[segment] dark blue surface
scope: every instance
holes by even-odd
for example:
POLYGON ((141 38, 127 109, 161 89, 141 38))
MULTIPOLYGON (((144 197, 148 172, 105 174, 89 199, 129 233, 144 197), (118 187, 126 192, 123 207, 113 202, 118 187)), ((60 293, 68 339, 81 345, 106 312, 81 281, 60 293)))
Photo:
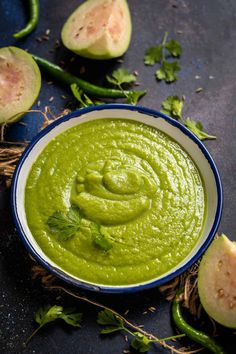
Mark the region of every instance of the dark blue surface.
MULTIPOLYGON (((235 216, 236 204, 236 141, 235 137, 236 125, 236 107, 235 103, 236 81, 236 48, 235 44, 236 32, 236 0, 195 0, 129 0, 133 24, 133 31, 131 45, 124 57, 124 68, 138 71, 139 89, 148 89, 148 94, 139 102, 144 106, 159 110, 162 101, 169 95, 186 95, 184 114, 196 120, 201 120, 207 132, 217 136, 217 141, 205 142, 220 171, 224 188, 224 208, 219 231, 227 234, 229 238, 236 241, 236 220, 235 216), (154 73, 158 66, 146 67, 143 63, 144 51, 150 46, 160 43, 165 31, 169 31, 170 37, 180 40, 183 50, 179 80, 171 85, 156 82, 154 73), (204 90, 198 94, 194 91, 200 86, 204 90)), ((40 286, 38 282, 32 282, 30 271, 32 263, 13 225, 10 210, 10 191, 5 188, 4 180, 0 178, 0 271, 1 275, 0 314, 0 352, 4 354, 65 354, 69 353, 92 354, 119 354, 129 347, 120 334, 101 337, 99 333, 100 328, 96 323, 97 310, 74 300, 57 292, 50 292, 40 286), (34 312, 44 303, 74 305, 85 314, 81 330, 74 330, 60 323, 49 325, 38 334, 26 348, 22 348, 22 343, 36 328, 33 318, 34 312)), ((86 72, 80 76, 97 84, 106 84, 105 75, 123 65, 115 60, 103 62, 94 62, 77 57, 61 46, 55 50, 55 41, 60 39, 60 30, 67 17, 82 1, 78 0, 40 0, 41 11, 40 22, 34 33, 22 40, 15 40, 11 35, 17 30, 23 27, 27 20, 27 11, 24 0, 0 0, 0 46, 15 45, 59 64, 62 59, 67 69, 77 75, 84 66, 86 72), (36 38, 42 36, 47 29, 51 30, 49 41, 37 42, 36 38)), ((170 304, 165 301, 156 288, 135 294, 119 295, 89 295, 123 313, 129 308, 127 318, 136 323, 145 325, 145 329, 162 338, 176 332, 170 320, 170 304), (142 314, 151 306, 157 307, 155 313, 142 314)), ((48 105, 55 115, 59 114, 67 107, 77 108, 68 88, 58 85, 55 81, 51 86, 47 82, 52 80, 43 75, 43 83, 39 99, 41 109, 48 105), (51 96, 55 97, 52 103, 48 102, 51 96), (66 100, 60 97, 65 94, 66 100)), ((22 121, 9 127, 7 134, 7 140, 30 140, 37 134, 43 120, 40 114, 27 114, 22 121)), ((235 336, 232 331, 217 326, 217 330, 220 334, 219 339, 228 354, 235 354, 235 336)), ((152 348, 149 353, 160 353, 167 354, 168 350, 152 348)), ((209 321, 205 330, 212 334, 213 329, 209 321)), ((193 321, 196 327, 201 328, 203 322, 193 321)), ((181 344, 191 344, 191 341, 182 341, 181 344)))

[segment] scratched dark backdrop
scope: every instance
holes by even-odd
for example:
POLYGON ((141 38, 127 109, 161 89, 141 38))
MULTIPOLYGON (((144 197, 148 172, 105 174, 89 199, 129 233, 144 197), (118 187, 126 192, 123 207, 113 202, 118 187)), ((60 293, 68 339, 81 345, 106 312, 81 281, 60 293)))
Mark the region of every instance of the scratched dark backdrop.
MULTIPOLYGON (((169 95, 186 95, 185 115, 201 121, 208 132, 217 136, 217 140, 205 143, 218 165, 224 188, 224 209, 219 231, 228 234, 230 238, 236 240, 236 220, 235 216, 236 202, 236 141, 235 137, 236 121, 236 106, 235 102, 236 82, 236 2, 232 0, 169 1, 165 0, 129 0, 133 24, 132 42, 124 58, 124 66, 131 71, 137 70, 141 89, 148 89, 148 94, 142 99, 141 104, 158 110, 162 101, 169 95), (179 80, 173 84, 157 83, 153 74, 158 67, 144 67, 143 60, 145 49, 160 42, 165 31, 169 32, 170 38, 179 39, 183 48, 179 80), (199 87, 203 88, 203 92, 195 93, 199 87)), ((10 190, 5 187, 4 179, 0 179, 0 259, 1 279, 0 302, 0 353, 5 354, 18 354, 22 353, 51 354, 77 353, 84 354, 118 354, 129 348, 122 335, 118 334, 101 337, 96 322, 97 309, 75 301, 59 293, 50 293, 31 280, 30 273, 31 262, 16 232, 12 221, 9 198, 10 190), (36 328, 33 318, 34 312, 44 303, 74 305, 85 314, 82 329, 78 330, 58 322, 42 329, 29 344, 26 349, 22 347, 22 343, 36 328)), ((95 83, 105 84, 105 75, 121 65, 115 60, 100 62, 86 60, 78 57, 71 60, 75 56, 63 47, 55 48, 55 42, 60 39, 60 30, 67 16, 83 1, 41 0, 40 22, 35 32, 25 39, 15 40, 11 35, 17 30, 23 27, 27 20, 27 10, 23 0, 0 0, 0 47, 12 45, 26 48, 31 52, 57 63, 64 62, 67 69, 76 74, 84 67, 86 72, 81 76, 95 83), (38 42, 36 38, 40 37, 50 28, 49 41, 38 42)), ((170 306, 160 295, 157 288, 132 295, 89 295, 123 313, 129 308, 128 318, 138 324, 143 324, 147 330, 161 337, 169 336, 175 332, 170 319, 170 306), (150 305, 157 309, 154 313, 142 314, 150 305)), ((58 114, 66 108, 76 108, 69 90, 56 83, 49 85, 50 78, 43 75, 43 83, 39 99, 41 109, 48 105, 54 114, 58 114), (53 101, 49 102, 50 97, 54 97, 53 101)), ((43 118, 38 114, 28 114, 21 122, 13 125, 5 131, 7 140, 29 140, 38 132, 43 118)), ((235 336, 232 332, 218 325, 219 339, 229 354, 234 354, 236 350, 235 336)), ((167 350, 153 347, 150 353, 168 353, 167 350)), ((209 333, 213 330, 209 322, 205 328, 209 333)), ((204 325, 198 321, 193 324, 200 328, 204 325)), ((186 340, 180 343, 185 345, 193 343, 186 340)))

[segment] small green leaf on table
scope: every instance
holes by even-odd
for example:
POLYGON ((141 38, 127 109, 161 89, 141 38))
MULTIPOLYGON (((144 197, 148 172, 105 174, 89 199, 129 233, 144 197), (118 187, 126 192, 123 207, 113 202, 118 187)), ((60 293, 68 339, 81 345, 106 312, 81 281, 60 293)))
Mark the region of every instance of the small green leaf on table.
POLYGON ((156 77, 158 81, 164 80, 169 83, 176 81, 178 79, 177 74, 180 70, 180 66, 178 62, 174 61, 175 62, 171 62, 163 61, 161 67, 161 68, 156 71, 156 77))

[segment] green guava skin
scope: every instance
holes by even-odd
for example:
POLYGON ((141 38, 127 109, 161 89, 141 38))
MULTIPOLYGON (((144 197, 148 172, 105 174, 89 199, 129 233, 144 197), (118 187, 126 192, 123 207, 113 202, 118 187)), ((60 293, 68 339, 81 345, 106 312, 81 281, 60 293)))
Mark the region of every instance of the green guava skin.
POLYGON ((198 289, 201 303, 207 314, 217 322, 226 327, 232 328, 236 328, 236 243, 231 241, 224 234, 218 238, 214 239, 202 259, 199 267, 198 280, 198 289))
MULTIPOLYGON (((98 60, 105 60, 119 57, 123 55, 127 50, 129 46, 131 38, 132 29, 132 25, 130 13, 128 5, 126 0, 116 0, 115 3, 117 2, 122 10, 122 14, 124 21, 120 29, 118 25, 114 30, 118 32, 122 29, 125 34, 123 38, 119 40, 117 40, 118 44, 116 42, 116 48, 111 48, 112 39, 110 35, 108 35, 109 29, 106 29, 102 36, 103 37, 91 42, 88 37, 88 41, 84 40, 84 44, 81 43, 78 36, 78 42, 72 41, 75 34, 73 26, 75 22, 85 15, 83 14, 90 11, 92 6, 97 6, 97 8, 104 6, 105 3, 109 3, 109 0, 89 0, 82 3, 69 17, 65 23, 62 29, 61 34, 62 41, 65 47, 66 47, 73 52, 78 55, 86 58, 98 60)), ((80 27, 84 27, 89 26, 89 21, 93 20, 93 15, 90 16, 87 23, 80 27)), ((102 23, 98 23, 96 33, 101 29, 102 23)), ((94 16, 95 18, 96 14, 95 12, 94 16)), ((118 11, 113 11, 114 13, 118 11)), ((102 19, 100 17, 99 21, 102 19)), ((104 28, 106 26, 103 24, 104 28)))
POLYGON ((7 47, 0 48, 0 80, 2 84, 0 90, 0 125, 13 123, 19 120, 33 105, 37 99, 41 88, 41 74, 38 66, 32 57, 32 56, 22 49, 12 46, 7 47))

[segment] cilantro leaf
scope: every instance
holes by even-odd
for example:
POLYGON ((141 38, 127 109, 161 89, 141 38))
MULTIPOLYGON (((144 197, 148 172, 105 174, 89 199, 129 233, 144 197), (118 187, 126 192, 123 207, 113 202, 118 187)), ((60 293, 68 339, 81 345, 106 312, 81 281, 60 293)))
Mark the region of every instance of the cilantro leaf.
POLYGON ((75 327, 81 327, 80 322, 81 324, 82 318, 82 313, 80 313, 76 312, 74 308, 67 308, 69 309, 64 309, 60 317, 62 319, 68 324, 75 327))
POLYGON ((132 334, 136 337, 131 341, 131 347, 132 347, 138 351, 142 353, 147 352, 150 348, 150 343, 152 343, 152 340, 149 340, 146 336, 139 332, 135 332, 132 334))
POLYGON ((162 55, 162 49, 163 49, 162 45, 158 45, 160 46, 156 46, 148 48, 145 53, 144 62, 147 65, 154 65, 156 63, 161 63, 162 55))
POLYGON ((80 102, 81 107, 89 107, 89 106, 102 104, 104 102, 98 101, 93 101, 82 91, 84 90, 79 89, 79 88, 76 83, 74 83, 70 85, 70 86, 72 93, 76 99, 80 102))
POLYGON ((157 80, 164 80, 167 82, 173 82, 177 80, 177 75, 175 74, 180 71, 180 67, 179 63, 175 61, 173 62, 171 62, 163 61, 160 69, 156 71, 156 76, 157 80))
POLYGON ((173 39, 172 39, 165 44, 165 48, 166 48, 172 57, 179 57, 182 53, 182 49, 179 42, 173 39))
POLYGON ((131 84, 135 82, 136 80, 136 76, 125 69, 124 68, 120 68, 118 69, 113 71, 110 77, 108 74, 106 77, 108 82, 114 85, 119 87, 124 84, 131 84))
POLYGON ((127 103, 134 105, 136 105, 141 97, 145 94, 145 91, 129 91, 127 94, 127 103))
POLYGON ((162 108, 161 112, 168 115, 177 120, 182 118, 182 112, 184 103, 183 99, 181 99, 177 96, 168 96, 162 103, 162 108))
POLYGON ((216 139, 216 136, 209 135, 209 134, 203 131, 203 126, 201 122, 194 122, 196 121, 189 119, 191 118, 187 118, 184 122, 185 126, 189 129, 201 140, 205 140, 207 139, 212 140, 216 139))
POLYGON ((109 235, 106 232, 103 227, 95 223, 91 223, 91 225, 90 227, 92 235, 93 241, 97 247, 98 246, 101 249, 105 251, 108 251, 113 247, 111 243, 108 239, 109 235))
POLYGON ((59 240, 64 241, 68 240, 70 238, 76 234, 80 227, 81 217, 80 212, 78 208, 72 206, 66 214, 59 211, 57 211, 48 218, 47 223, 47 224, 53 233, 57 234, 59 240))
POLYGON ((64 307, 55 305, 51 307, 50 305, 46 305, 46 306, 39 308, 35 314, 35 320, 41 327, 45 325, 47 323, 51 322, 60 317, 63 311, 63 308, 64 307))
POLYGON ((119 316, 117 316, 109 310, 108 309, 104 309, 98 313, 97 322, 97 323, 101 325, 105 325, 109 326, 99 332, 102 334, 108 334, 117 331, 123 330, 125 329, 123 321, 119 316))
POLYGON ((81 327, 80 323, 82 319, 82 315, 81 313, 77 313, 74 309, 65 309, 64 310, 62 306, 53 305, 55 306, 45 305, 37 310, 37 311, 34 318, 35 320, 39 325, 33 333, 28 338, 24 344, 26 345, 32 338, 42 327, 48 323, 52 322, 57 319, 61 319, 65 321, 66 323, 75 327, 81 327))

